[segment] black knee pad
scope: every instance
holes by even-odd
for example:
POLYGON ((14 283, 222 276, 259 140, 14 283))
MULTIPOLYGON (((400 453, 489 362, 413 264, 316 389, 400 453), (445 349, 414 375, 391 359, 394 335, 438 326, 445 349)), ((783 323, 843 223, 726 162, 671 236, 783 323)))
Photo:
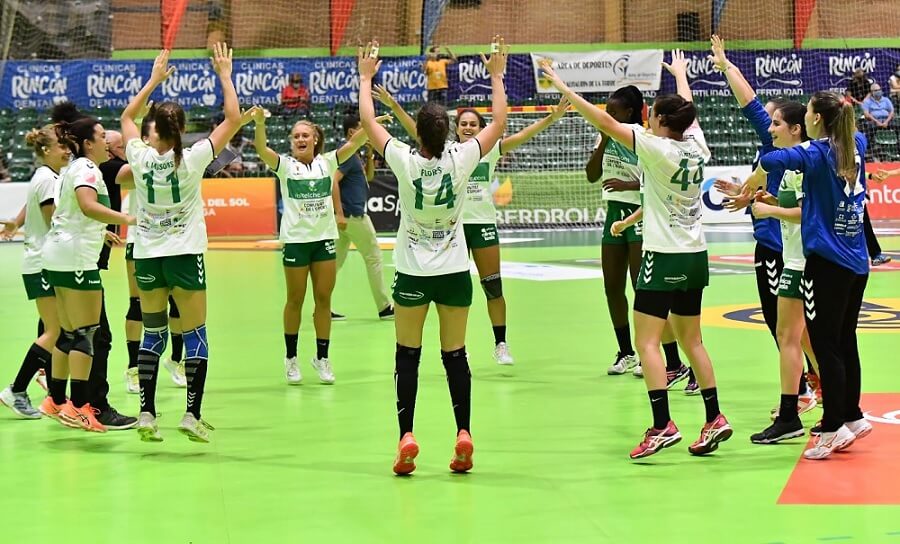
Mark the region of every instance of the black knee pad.
POLYGON ((417 375, 421 356, 421 347, 417 348, 413 348, 402 346, 398 344, 395 357, 395 374, 410 374, 417 375))
POLYGON ((126 314, 126 320, 131 321, 142 321, 142 315, 141 310, 140 301, 139 297, 130 297, 128 310, 126 314))
POLYGON ((503 297, 501 273, 490 275, 481 279, 481 284, 486 296, 487 301, 503 297))
POLYGON ((142 320, 144 328, 151 331, 159 331, 168 328, 168 319, 165 311, 162 312, 142 313, 142 320))
POLYGON ((459 373, 460 372, 470 374, 465 347, 449 352, 441 351, 442 360, 445 370, 448 375, 455 372, 459 373))
POLYGON ((100 324, 96 324, 76 329, 73 333, 74 338, 72 342, 71 351, 77 351, 93 357, 94 353, 93 343, 94 335, 100 324))
POLYGON ((61 330, 55 346, 58 350, 65 354, 69 354, 72 348, 72 344, 74 339, 74 335, 72 331, 61 330))
POLYGON ((169 303, 169 317, 175 319, 180 318, 180 313, 175 301, 171 294, 168 299, 169 303))

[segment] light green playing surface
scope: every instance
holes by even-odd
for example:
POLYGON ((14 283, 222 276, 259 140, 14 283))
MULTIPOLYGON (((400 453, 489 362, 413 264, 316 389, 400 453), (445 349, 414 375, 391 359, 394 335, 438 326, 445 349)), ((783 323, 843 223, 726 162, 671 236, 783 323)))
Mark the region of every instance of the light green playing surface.
MULTIPOLYGON (((350 318, 333 326, 331 356, 338 383, 319 386, 309 362, 314 353, 311 297, 303 310, 299 356, 305 381, 299 388, 284 384, 281 316, 284 292, 280 253, 268 251, 210 251, 208 258, 210 365, 203 414, 217 428, 209 445, 192 443, 174 431, 184 411, 184 395, 161 370, 157 404, 164 443, 141 443, 135 430, 95 434, 67 429, 52 421, 17 421, 6 408, 0 414, 0 530, 5 542, 118 543, 422 542, 797 543, 819 542, 900 543, 900 506, 777 505, 807 439, 774 446, 751 445, 749 435, 769 425, 768 413, 778 400, 778 361, 774 342, 763 328, 705 327, 704 340, 715 364, 722 410, 735 428, 735 436, 709 458, 694 458, 686 452, 703 422, 702 399, 682 395, 680 386, 670 393, 672 415, 686 438, 678 445, 636 464, 627 458, 651 420, 644 383, 632 377, 605 375, 617 351, 600 280, 540 281, 504 278, 509 314, 509 343, 517 364, 510 369, 496 366, 491 357, 493 342, 483 296, 477 290, 470 318, 468 348, 473 377, 474 471, 454 476, 448 469, 456 429, 439 354, 437 321, 433 310, 426 326, 415 427, 421 450, 416 473, 407 479, 391 474, 397 439, 393 384, 394 324, 377 320, 360 257, 353 252, 338 279, 333 308, 350 318)), ((0 353, 2 380, 11 380, 33 337, 38 314, 25 297, 19 274, 21 244, 1 244, 0 249, 0 353)), ((860 332, 864 392, 898 392, 900 290, 896 272, 872 273, 865 299, 894 300, 893 332, 860 332)), ((113 251, 113 269, 103 276, 115 339, 110 365, 111 403, 122 412, 136 416, 139 398, 125 394, 122 375, 128 363, 123 336, 127 297, 122 250, 113 251)), ((552 240, 503 246, 503 260, 516 263, 563 262, 567 268, 599 270, 586 261, 600 256, 595 235, 539 233, 527 236, 552 240)), ((708 317, 720 306, 755 305, 756 291, 752 273, 713 275, 703 302, 708 317)), ((817 465, 821 477, 808 489, 811 499, 829 485, 829 459, 817 465)), ((750 243, 712 245, 711 255, 751 253, 750 243)), ((864 459, 868 449, 863 441, 844 459, 864 459)), ((882 238, 886 250, 900 249, 899 238, 882 238)), ((821 416, 818 409, 803 418, 809 426, 821 416)), ((29 392, 37 405, 41 391, 34 385, 29 392)), ((877 424, 874 435, 890 425, 877 424)))

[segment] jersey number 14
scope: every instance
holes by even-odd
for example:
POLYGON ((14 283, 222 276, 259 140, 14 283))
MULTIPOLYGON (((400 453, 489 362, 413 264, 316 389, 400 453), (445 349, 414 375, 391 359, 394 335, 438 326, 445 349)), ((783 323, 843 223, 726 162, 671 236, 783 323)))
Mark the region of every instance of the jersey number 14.
MULTIPOLYGON (((453 208, 455 204, 455 195, 453 191, 451 178, 449 174, 445 174, 441 180, 441 184, 435 197, 434 206, 440 206, 445 205, 449 209, 453 208)), ((424 208, 424 196, 421 177, 412 181, 416 191, 415 200, 415 208, 420 210, 424 208)))
MULTIPOLYGON (((180 194, 179 181, 176 171, 175 173, 174 171, 166 176, 166 182, 171 186, 172 202, 173 204, 181 202, 180 194)), ((153 172, 148 172, 143 175, 143 181, 146 183, 148 203, 151 204, 156 204, 156 190, 154 186, 153 172)))

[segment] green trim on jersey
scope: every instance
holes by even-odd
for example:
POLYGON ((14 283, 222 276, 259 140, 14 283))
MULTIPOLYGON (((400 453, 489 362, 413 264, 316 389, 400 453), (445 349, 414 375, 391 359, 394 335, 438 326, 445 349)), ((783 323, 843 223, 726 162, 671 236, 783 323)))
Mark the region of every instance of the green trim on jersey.
POLYGON ((707 250, 696 253, 664 253, 649 251, 644 251, 636 290, 667 291, 701 289, 709 285, 709 271, 707 250))
POLYGON ((397 306, 411 307, 426 305, 432 302, 446 306, 463 307, 471 306, 473 295, 473 289, 470 273, 467 271, 434 276, 413 276, 396 271, 391 293, 397 306))
POLYGON ((54 288, 67 288, 82 291, 94 291, 102 289, 102 284, 99 269, 94 270, 80 271, 58 271, 46 270, 44 271, 49 282, 54 288))
POLYGON ((288 197, 294 199, 317 199, 330 197, 332 193, 332 182, 331 178, 325 177, 313 179, 287 179, 286 183, 288 190, 288 197))
POLYGON ((46 271, 40 271, 42 272, 26 274, 22 274, 23 281, 25 288, 28 300, 34 300, 38 298, 55 296, 55 292, 47 277, 46 271))

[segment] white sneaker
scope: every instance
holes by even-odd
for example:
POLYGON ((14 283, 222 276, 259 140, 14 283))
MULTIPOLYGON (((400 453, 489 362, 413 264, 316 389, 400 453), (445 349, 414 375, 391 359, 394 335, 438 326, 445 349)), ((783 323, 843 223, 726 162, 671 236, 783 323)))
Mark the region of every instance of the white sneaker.
POLYGON ((163 438, 159 432, 158 426, 154 415, 148 412, 140 412, 136 426, 141 440, 148 442, 159 442, 163 441, 163 438))
POLYGON ((187 388, 187 382, 185 372, 185 367, 183 362, 174 362, 171 358, 167 358, 164 362, 164 365, 170 374, 172 380, 176 387, 183 388, 187 388))
POLYGON ((640 378, 642 379, 644 375, 642 369, 642 367, 640 361, 638 361, 637 364, 632 371, 633 376, 636 378, 640 378))
POLYGON ((285 376, 288 384, 295 385, 301 383, 303 379, 295 356, 290 358, 285 358, 284 362, 285 370, 285 376))
POLYGON ((201 419, 201 420, 196 419, 194 415, 188 412, 183 417, 178 429, 179 432, 188 437, 189 440, 196 442, 209 443, 209 430, 214 430, 214 427, 201 419))
POLYGON ((863 418, 858 420, 844 423, 845 425, 855 436, 856 440, 863 438, 871 433, 873 429, 872 425, 868 421, 863 418))
POLYGON ((42 367, 37 372, 34 379, 37 384, 45 391, 48 391, 47 378, 45 371, 42 367))
POLYGON ((23 419, 41 419, 41 412, 37 409, 33 407, 26 392, 14 393, 10 386, 0 391, 0 404, 5 405, 11 409, 17 416, 23 419))
POLYGON ((804 451, 803 455, 806 459, 815 460, 825 459, 834 452, 848 448, 855 440, 856 436, 846 425, 842 425, 836 432, 825 432, 821 433, 813 448, 804 451))
POLYGON ((494 358, 498 365, 513 365, 514 361, 509 351, 509 348, 506 342, 501 342, 495 346, 494 353, 494 358))
POLYGON ((617 356, 616 361, 608 368, 607 373, 609 375, 621 375, 633 370, 639 363, 636 355, 622 355, 620 352, 617 356))
POLYGON ((140 394, 139 370, 138 367, 127 368, 124 374, 126 392, 130 394, 140 394))
POLYGON ((318 374, 321 383, 326 384, 332 384, 335 382, 335 378, 329 359, 327 358, 317 359, 319 358, 312 358, 311 363, 318 374))

